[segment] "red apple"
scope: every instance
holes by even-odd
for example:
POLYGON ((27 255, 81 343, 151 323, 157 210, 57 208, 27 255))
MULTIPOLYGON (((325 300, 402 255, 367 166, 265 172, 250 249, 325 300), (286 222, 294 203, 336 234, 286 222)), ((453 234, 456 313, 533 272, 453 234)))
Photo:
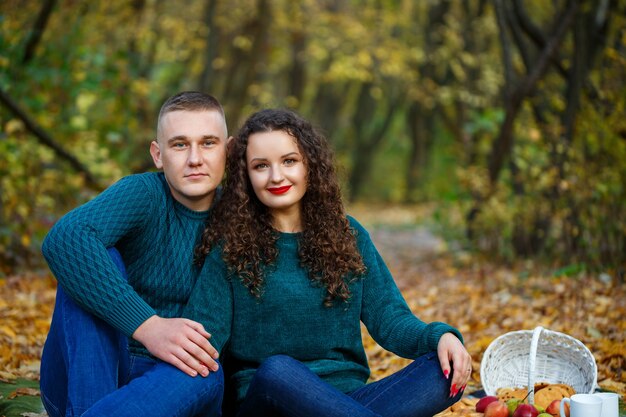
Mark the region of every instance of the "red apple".
POLYGON ((498 400, 491 403, 486 406, 484 413, 484 417, 509 417, 509 412, 507 407, 504 402, 498 400))
POLYGON ((476 411, 481 413, 485 411, 486 407, 491 403, 495 401, 498 401, 498 397, 494 396, 486 396, 482 398, 481 398, 476 405, 476 411))
POLYGON ((533 406, 529 404, 520 404, 515 410, 513 414, 513 417, 537 417, 539 413, 537 409, 533 406))
MULTIPOLYGON (((551 415, 556 417, 560 416, 560 406, 561 400, 553 400, 548 406, 546 409, 546 412, 551 415)), ((569 417, 569 403, 565 403, 564 408, 565 413, 566 417, 569 417)))
POLYGON ((558 400, 553 400, 546 408, 546 413, 550 414, 554 416, 558 416, 560 411, 559 412, 560 404, 561 400, 556 399, 558 400))

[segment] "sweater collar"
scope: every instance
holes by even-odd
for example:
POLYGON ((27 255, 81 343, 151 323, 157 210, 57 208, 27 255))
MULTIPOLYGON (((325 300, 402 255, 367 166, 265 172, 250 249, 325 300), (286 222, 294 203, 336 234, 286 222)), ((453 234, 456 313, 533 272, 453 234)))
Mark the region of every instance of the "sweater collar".
POLYGON ((182 204, 172 197, 173 203, 176 211, 186 217, 193 219, 206 219, 210 212, 210 208, 209 210, 199 211, 192 210, 182 204))

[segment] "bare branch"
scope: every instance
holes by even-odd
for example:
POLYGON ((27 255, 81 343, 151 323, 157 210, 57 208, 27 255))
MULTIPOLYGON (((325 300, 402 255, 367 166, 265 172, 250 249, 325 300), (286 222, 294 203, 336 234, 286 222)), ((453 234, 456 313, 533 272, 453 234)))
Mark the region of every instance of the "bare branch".
POLYGON ((57 142, 40 126, 26 114, 12 98, 0 87, 0 102, 14 114, 18 118, 22 121, 27 129, 42 143, 52 149, 57 156, 63 160, 67 161, 72 167, 76 171, 83 174, 85 179, 86 185, 97 191, 101 191, 103 188, 95 179, 89 170, 73 155, 69 153, 57 142))
POLYGON ((513 85, 513 77, 512 58, 510 42, 507 34, 505 13, 503 7, 502 0, 494 0, 494 6, 496 14, 496 19, 499 29, 499 35, 502 47, 502 56, 504 72, 505 84, 504 95, 506 100, 510 93, 509 86, 513 85))
POLYGON ((26 64, 34 57, 36 48, 39 43, 48 21, 57 0, 46 0, 42 7, 32 30, 26 43, 24 55, 21 63, 26 64))
POLYGON ((557 17, 556 21, 559 22, 554 34, 548 41, 539 58, 533 70, 522 84, 519 89, 523 96, 530 95, 539 80, 544 74, 547 68, 549 62, 553 57, 565 34, 569 28, 573 23, 579 4, 576 0, 570 3, 569 8, 564 11, 562 15, 557 17))
MULTIPOLYGON (((541 49, 545 48, 546 42, 546 38, 539 27, 534 24, 528 15, 522 1, 518 0, 513 0, 513 9, 515 13, 515 16, 519 24, 519 26, 535 45, 537 48, 541 49)), ((567 78, 567 71, 558 58, 557 56, 552 57, 552 62, 558 70, 559 74, 565 78, 567 78)))
POLYGON ((510 28, 513 39, 516 44, 525 66, 527 70, 530 69, 531 61, 530 55, 528 51, 528 47, 522 34, 519 23, 514 14, 508 2, 505 2, 503 6, 504 12, 506 16, 508 24, 510 28))

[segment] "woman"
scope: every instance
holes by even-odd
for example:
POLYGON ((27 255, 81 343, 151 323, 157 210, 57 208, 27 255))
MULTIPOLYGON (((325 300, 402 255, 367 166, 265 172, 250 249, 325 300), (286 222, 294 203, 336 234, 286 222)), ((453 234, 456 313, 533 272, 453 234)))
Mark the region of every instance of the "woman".
MULTIPOLYGON (((345 215, 331 153, 325 139, 305 120, 288 110, 264 110, 250 116, 230 145, 227 166, 227 178, 224 193, 214 209, 214 220, 205 230, 197 254, 211 273, 203 276, 221 280, 220 275, 231 280, 234 313, 230 338, 225 357, 228 388, 234 390, 237 416, 432 416, 459 399, 471 373, 471 358, 463 346, 461 334, 449 325, 437 322, 426 324, 412 314, 365 229, 354 219, 345 215), (382 380, 367 385, 369 370, 361 338, 361 321, 381 346, 403 357, 415 360, 406 368, 382 380)), ((206 280, 200 279, 190 303, 200 315, 206 280)))

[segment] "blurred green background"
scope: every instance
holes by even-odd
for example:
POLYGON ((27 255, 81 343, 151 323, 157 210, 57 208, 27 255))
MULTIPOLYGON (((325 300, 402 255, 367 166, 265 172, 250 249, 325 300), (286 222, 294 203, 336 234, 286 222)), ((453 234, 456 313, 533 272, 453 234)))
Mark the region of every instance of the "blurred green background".
POLYGON ((415 222, 427 222, 463 247, 507 261, 522 259, 546 260, 564 268, 604 270, 623 278, 626 265, 626 2, 614 0, 435 0, 425 1, 403 0, 1 0, 0 5, 0 276, 43 265, 39 251, 42 239, 56 219, 124 175, 153 169, 148 151, 161 101, 179 90, 198 89, 215 95, 224 103, 230 130, 234 133, 244 118, 257 109, 272 106, 291 107, 316 123, 327 135, 336 151, 345 197, 350 204, 406 204, 416 207, 415 222))

